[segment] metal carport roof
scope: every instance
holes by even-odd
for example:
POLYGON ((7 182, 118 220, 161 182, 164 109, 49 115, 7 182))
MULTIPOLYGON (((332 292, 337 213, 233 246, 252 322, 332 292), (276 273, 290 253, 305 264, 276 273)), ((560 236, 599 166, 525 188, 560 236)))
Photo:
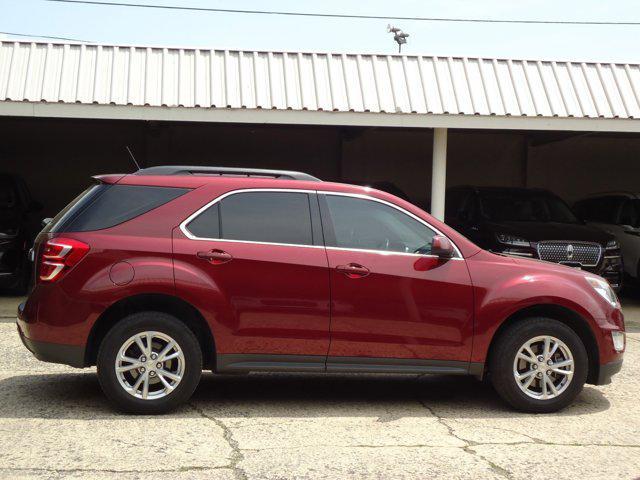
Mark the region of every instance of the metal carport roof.
POLYGON ((247 51, 1 41, 0 46, 0 115, 269 123, 282 123, 427 127, 631 131, 640 130, 640 65, 632 64, 426 56, 247 51))

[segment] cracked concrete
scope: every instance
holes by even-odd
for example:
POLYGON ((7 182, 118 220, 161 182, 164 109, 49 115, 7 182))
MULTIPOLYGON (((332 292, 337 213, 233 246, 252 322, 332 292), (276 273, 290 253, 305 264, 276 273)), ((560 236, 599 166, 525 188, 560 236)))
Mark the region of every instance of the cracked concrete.
POLYGON ((229 468, 234 472, 235 477, 239 480, 247 480, 247 474, 237 465, 244 459, 244 455, 238 443, 235 439, 232 430, 222 421, 214 417, 208 415, 200 408, 192 404, 190 404, 195 411, 203 418, 209 420, 223 430, 223 437, 232 450, 232 454, 230 460, 229 468))
POLYGON ((601 387, 587 386, 574 405, 554 415, 532 415, 513 412, 502 404, 490 387, 471 378, 436 376, 409 376, 272 374, 241 376, 217 376, 206 374, 190 403, 169 416, 141 417, 116 414, 101 395, 94 370, 79 370, 38 362, 22 347, 11 322, 0 323, 0 439, 0 478, 21 479, 155 479, 164 476, 174 479, 246 480, 253 479, 389 479, 531 479, 531 472, 543 470, 557 479, 637 478, 640 474, 640 415, 637 406, 640 384, 635 367, 640 361, 640 333, 630 333, 625 366, 612 385, 601 387))
POLYGON ((421 400, 421 404, 437 419, 439 423, 446 427, 449 435, 459 440, 465 444, 461 449, 465 452, 477 456, 487 463, 496 474, 510 479, 513 478, 511 472, 499 466, 484 456, 478 453, 473 447, 477 445, 476 443, 460 437, 455 432, 454 428, 449 425, 445 420, 434 411, 434 409, 421 400))

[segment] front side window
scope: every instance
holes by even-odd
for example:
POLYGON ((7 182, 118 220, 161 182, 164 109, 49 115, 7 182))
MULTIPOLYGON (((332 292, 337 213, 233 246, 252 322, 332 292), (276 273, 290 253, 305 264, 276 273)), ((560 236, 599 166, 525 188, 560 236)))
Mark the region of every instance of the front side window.
POLYGON ((215 203, 187 224, 187 230, 197 237, 205 238, 302 245, 313 245, 312 225, 309 198, 308 193, 282 192, 244 192, 230 195, 215 203))
POLYGON ((327 235, 326 241, 328 245, 337 247, 395 252, 430 254, 432 239, 436 233, 425 225, 397 209, 382 203, 365 199, 335 195, 325 195, 333 235, 327 235))

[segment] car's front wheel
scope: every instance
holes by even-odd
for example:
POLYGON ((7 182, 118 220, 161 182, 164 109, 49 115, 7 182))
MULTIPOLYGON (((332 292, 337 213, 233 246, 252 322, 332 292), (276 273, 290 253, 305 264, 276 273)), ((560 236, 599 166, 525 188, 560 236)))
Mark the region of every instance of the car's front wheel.
POLYGON ((501 397, 517 409, 528 412, 543 413, 557 411, 569 405, 581 391, 586 380, 588 371, 588 358, 586 350, 580 338, 571 328, 559 321, 547 318, 536 317, 521 320, 508 327, 500 336, 491 355, 489 370, 494 387, 501 397))
POLYGON ((191 330, 183 323, 171 315, 160 312, 140 312, 128 316, 117 323, 106 335, 99 348, 97 364, 99 382, 105 394, 120 410, 131 413, 148 414, 160 414, 171 410, 189 399, 198 384, 202 370, 202 354, 199 343, 191 330))

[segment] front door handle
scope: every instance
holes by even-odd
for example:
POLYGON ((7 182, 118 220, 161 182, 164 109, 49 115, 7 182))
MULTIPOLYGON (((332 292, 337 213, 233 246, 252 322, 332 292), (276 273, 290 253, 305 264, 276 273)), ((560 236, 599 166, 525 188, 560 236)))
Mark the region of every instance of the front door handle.
POLYGON ((222 250, 216 249, 208 251, 201 251, 197 252, 197 257, 208 261, 214 265, 226 263, 233 259, 232 255, 222 250))
POLYGON ((336 268, 337 271, 345 275, 350 278, 360 278, 365 277, 371 273, 369 269, 359 264, 355 263, 350 263, 347 265, 338 265, 336 268))

